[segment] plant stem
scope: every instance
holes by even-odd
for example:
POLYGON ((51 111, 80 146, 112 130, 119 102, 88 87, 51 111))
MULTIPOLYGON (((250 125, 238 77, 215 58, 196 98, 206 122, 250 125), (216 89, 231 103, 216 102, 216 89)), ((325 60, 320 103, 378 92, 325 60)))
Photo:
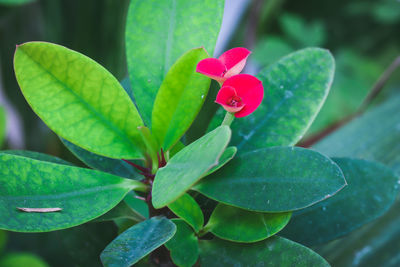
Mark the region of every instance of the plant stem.
POLYGON ((372 88, 364 100, 359 109, 359 113, 360 113, 366 110, 366 109, 372 101, 379 93, 384 87, 391 76, 395 70, 399 67, 400 67, 400 56, 396 57, 389 66, 382 74, 372 88))
POLYGON ((234 119, 235 118, 233 113, 227 112, 222 123, 221 122, 221 126, 224 125, 230 126, 234 119))
POLYGON ((378 79, 374 85, 370 90, 368 94, 361 105, 357 111, 351 114, 339 121, 333 124, 319 132, 313 135, 297 144, 298 146, 305 147, 309 147, 326 137, 328 135, 332 133, 348 123, 365 112, 367 108, 376 97, 380 93, 395 70, 400 67, 400 56, 397 56, 392 62, 385 70, 378 79))
POLYGON ((201 237, 207 234, 210 230, 212 226, 213 225, 210 225, 209 223, 201 229, 197 235, 199 237, 201 237))

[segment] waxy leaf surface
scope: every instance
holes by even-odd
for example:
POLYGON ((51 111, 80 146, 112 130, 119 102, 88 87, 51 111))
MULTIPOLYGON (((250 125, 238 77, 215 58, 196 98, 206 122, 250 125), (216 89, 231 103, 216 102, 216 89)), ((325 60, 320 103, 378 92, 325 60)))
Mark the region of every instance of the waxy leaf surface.
POLYGON ((30 42, 17 47, 14 59, 14 64, 17 80, 24 96, 35 112, 52 130, 65 139, 87 150, 97 154, 113 158, 124 158, 128 159, 141 158, 140 147, 141 140, 137 127, 144 125, 134 105, 127 94, 116 79, 107 70, 91 59, 79 53, 55 44, 40 42, 30 42))
POLYGON ((112 221, 118 219, 127 219, 132 220, 136 222, 140 222, 145 220, 146 218, 143 216, 138 212, 131 208, 125 201, 121 201, 119 204, 105 214, 95 219, 94 222, 99 222, 112 221))
POLYGON ((0 5, 20 5, 28 3, 35 1, 36 0, 0 0, 0 5))
POLYGON ((177 266, 182 267, 189 267, 193 266, 196 262, 198 258, 199 252, 198 244, 198 240, 194 233, 192 228, 184 221, 180 219, 172 219, 177 228, 176 232, 172 239, 168 241, 165 245, 170 252, 172 260, 177 266))
POLYGON ((140 199, 137 198, 137 194, 133 191, 131 191, 125 196, 124 200, 130 207, 144 217, 147 218, 149 217, 149 211, 147 203, 144 200, 140 199))
POLYGON ((162 217, 154 217, 133 226, 120 235, 107 246, 100 256, 102 262, 105 267, 129 267, 172 238, 176 231, 176 227, 174 223, 167 219, 162 217))
POLYGON ((36 267, 49 267, 49 265, 39 257, 36 255, 32 253, 22 252, 12 252, 6 254, 2 257, 0 259, 0 267, 19 267, 23 266, 36 267))
POLYGON ((0 154, 0 229, 22 232, 43 232, 72 227, 89 221, 105 213, 117 205, 131 189, 144 189, 140 182, 125 179, 101 172, 86 169, 51 163, 13 155, 0 154), (29 208, 62 208, 60 212, 40 213, 29 213, 20 211, 16 207, 29 208))
POLYGON ((205 176, 207 176, 213 173, 221 168, 229 162, 235 155, 237 151, 236 147, 227 147, 220 158, 219 161, 218 165, 214 166, 211 170, 209 170, 205 176))
POLYGON ((248 243, 260 241, 274 235, 285 227, 289 221, 291 216, 291 212, 275 213, 262 213, 245 210, 223 204, 219 204, 213 212, 206 227, 210 227, 210 232, 219 238, 231 241, 248 243))
POLYGON ((296 147, 273 147, 261 149, 246 153, 236 157, 228 163, 226 167, 205 178, 193 188, 208 197, 226 204, 250 210, 264 212, 275 212, 292 211, 310 206, 335 194, 346 185, 343 174, 338 166, 330 159, 314 151, 296 147))
MULTIPOLYGON (((265 93, 263 101, 256 111, 250 115, 245 119, 235 120, 232 125, 233 136, 231 144, 236 146, 240 153, 254 150, 262 147, 277 146, 291 146, 296 144, 303 136, 317 115, 327 96, 333 79, 335 65, 332 55, 326 50, 315 48, 309 48, 290 54, 268 68, 261 71, 257 76, 263 83, 265 93)), ((213 125, 222 120, 223 114, 219 112, 220 116, 218 121, 214 121, 213 125)))
POLYGON ((394 174, 392 170, 380 163, 356 159, 344 158, 334 158, 333 160, 338 164, 344 173, 348 185, 342 190, 334 196, 311 207, 295 212, 292 220, 287 227, 283 230, 282 235, 290 239, 308 246, 320 244, 342 236, 370 221, 379 217, 386 212, 393 203, 398 192, 398 184, 399 178, 394 174))
POLYGON ((155 208, 161 208, 171 203, 182 195, 204 176, 211 168, 217 165, 222 154, 229 142, 231 135, 231 129, 227 126, 221 126, 194 142, 184 148, 180 151, 168 162, 166 166, 158 170, 154 182, 152 190, 152 202, 155 208))
MULTIPOLYGON (((399 129, 400 121, 400 108, 399 110, 400 96, 399 92, 391 95, 384 102, 377 106, 370 108, 366 113, 355 119, 315 145, 316 149, 330 156, 359 158, 381 162, 394 170, 398 177, 400 173, 400 133, 399 129)), ((400 266, 400 260, 399 256, 400 246, 400 212, 400 199, 397 197, 393 206, 382 216, 376 220, 354 231, 342 238, 319 248, 319 250, 333 266, 400 266)))
POLYGON ((182 219, 188 224, 197 232, 203 227, 204 221, 204 217, 202 211, 200 207, 194 199, 188 194, 186 193, 172 203, 168 205, 168 208, 175 214, 182 219))
POLYGON ((207 57, 207 52, 202 48, 197 48, 191 50, 183 55, 171 68, 167 74, 159 90, 155 100, 152 115, 152 131, 157 138, 160 145, 167 152, 182 136, 190 126, 201 108, 209 89, 210 83, 210 79, 200 74, 195 72, 197 63, 202 59, 207 57))
POLYGON ((124 161, 120 159, 114 159, 98 155, 84 149, 62 138, 61 139, 62 143, 79 159, 88 166, 92 168, 112 174, 126 178, 134 179, 139 180, 144 177, 138 173, 133 166, 124 161))
POLYGON ((224 7, 224 0, 201 0, 197 1, 177 0, 165 0, 156 2, 147 0, 132 0, 128 12, 126 31, 126 42, 128 69, 135 99, 141 114, 146 124, 149 126, 154 102, 157 92, 167 73, 176 60, 190 49, 202 46, 212 55, 221 24, 224 7))
POLYGON ((43 161, 60 164, 66 165, 73 166, 73 164, 57 157, 42 153, 33 151, 21 150, 2 150, 4 151, 0 151, 0 153, 8 154, 13 155, 29 158, 41 161, 43 161))
POLYGON ((199 245, 200 249, 200 262, 201 266, 214 267, 227 266, 248 267, 252 266, 287 267, 296 266, 319 267, 329 267, 330 265, 320 256, 310 249, 299 244, 278 236, 274 236, 266 240, 249 244, 237 243, 221 240, 216 238, 209 241, 200 241, 199 245))

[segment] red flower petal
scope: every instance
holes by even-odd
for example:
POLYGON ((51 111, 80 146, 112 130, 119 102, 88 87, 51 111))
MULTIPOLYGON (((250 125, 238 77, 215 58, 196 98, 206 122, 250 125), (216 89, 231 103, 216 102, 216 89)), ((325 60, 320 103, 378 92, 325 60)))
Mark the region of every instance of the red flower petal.
POLYGON ((223 77, 226 71, 226 67, 225 66, 220 60, 213 58, 207 58, 202 60, 198 63, 196 68, 196 72, 203 74, 209 77, 218 81, 218 82, 222 82, 226 80, 227 79, 223 77))
POLYGON ((235 88, 234 88, 230 86, 223 86, 219 91, 217 95, 216 100, 215 102, 223 106, 224 109, 229 112, 234 113, 239 111, 244 108, 244 105, 242 100, 237 94, 235 88))
POLYGON ((234 115, 238 118, 244 117, 254 112, 261 103, 263 99, 264 93, 262 82, 255 77, 251 75, 245 74, 239 74, 227 79, 223 85, 223 87, 232 87, 235 89, 236 93, 241 99, 244 107, 234 115))
POLYGON ((218 58, 226 67, 227 71, 223 77, 228 78, 238 74, 242 71, 246 63, 246 61, 248 57, 251 53, 248 49, 240 47, 238 47, 229 50, 225 52, 218 58))

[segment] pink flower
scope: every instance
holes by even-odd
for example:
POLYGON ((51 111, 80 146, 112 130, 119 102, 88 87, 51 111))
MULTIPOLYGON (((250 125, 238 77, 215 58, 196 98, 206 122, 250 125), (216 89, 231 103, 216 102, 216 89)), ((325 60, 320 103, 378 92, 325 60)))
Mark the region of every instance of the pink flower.
POLYGON ((217 59, 215 58, 207 58, 200 61, 197 66, 196 71, 218 81, 220 83, 222 83, 229 78, 240 73, 243 69, 246 63, 247 58, 251 52, 245 48, 239 47, 228 50, 217 59))
POLYGON ((244 117, 254 112, 261 103, 263 99, 264 93, 262 82, 255 77, 251 75, 245 74, 240 74, 232 77, 226 80, 223 84, 217 95, 215 102, 223 106, 225 110, 234 114, 236 118, 244 117))

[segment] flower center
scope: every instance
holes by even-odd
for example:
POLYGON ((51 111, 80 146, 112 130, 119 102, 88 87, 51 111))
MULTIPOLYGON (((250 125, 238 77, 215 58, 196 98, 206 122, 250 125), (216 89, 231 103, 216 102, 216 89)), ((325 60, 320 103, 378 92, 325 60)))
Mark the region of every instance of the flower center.
POLYGON ((229 99, 227 100, 226 104, 233 107, 238 107, 242 106, 242 98, 236 95, 233 96, 229 99))

